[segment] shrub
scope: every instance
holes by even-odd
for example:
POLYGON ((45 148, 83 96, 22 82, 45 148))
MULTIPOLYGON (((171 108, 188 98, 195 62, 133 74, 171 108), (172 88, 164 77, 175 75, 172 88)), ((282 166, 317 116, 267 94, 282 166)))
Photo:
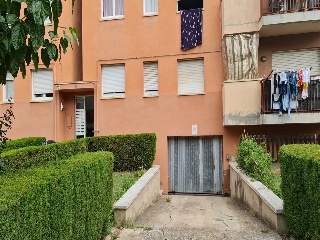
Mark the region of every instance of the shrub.
POLYGON ((239 146, 237 147, 236 156, 239 167, 248 175, 261 182, 274 192, 277 196, 281 197, 281 191, 277 185, 276 177, 272 173, 272 158, 270 153, 266 152, 265 148, 257 143, 254 137, 245 134, 241 136, 241 141, 239 146))
POLYGON ((92 239, 96 240, 100 239, 103 228, 109 228, 107 219, 112 210, 112 181, 113 157, 111 153, 103 152, 76 155, 67 160, 49 163, 45 166, 29 169, 3 175, 0 179, 0 239, 6 240, 13 239, 92 239))
POLYGON ((70 157, 79 153, 83 153, 87 152, 87 144, 85 139, 76 139, 48 145, 42 146, 32 146, 8 151, 1 154, 0 163, 0 172, 12 172, 21 169, 27 169, 34 166, 44 165, 48 162, 70 158, 70 157))
POLYGON ((22 148, 30 146, 42 146, 43 142, 47 141, 45 137, 29 137, 27 138, 23 138, 15 140, 7 141, 6 140, 5 146, 3 150, 4 151, 9 151, 9 150, 22 148))
POLYGON ((156 135, 152 133, 143 133, 145 134, 128 135, 124 135, 106 136, 86 138, 86 140, 88 143, 88 150, 91 152, 99 151, 100 150, 109 151, 113 153, 115 158, 114 167, 114 171, 120 172, 127 171, 135 171, 143 169, 149 169, 152 165, 155 158, 156 146, 156 135))
POLYGON ((282 180, 281 188, 283 193, 284 209, 285 218, 289 229, 298 239, 320 239, 320 176, 320 145, 295 144, 282 146, 279 151, 279 155, 282 180))
POLYGON ((62 159, 66 159, 78 153, 93 152, 100 151, 100 150, 112 152, 115 158, 114 169, 116 171, 135 171, 143 169, 150 169, 155 158, 156 144, 156 137, 154 133, 147 134, 124 135, 105 136, 71 140, 53 144, 42 146, 32 146, 8 151, 1 154, 0 163, 0 173, 16 171, 20 169, 24 169, 45 164, 48 162, 62 159))

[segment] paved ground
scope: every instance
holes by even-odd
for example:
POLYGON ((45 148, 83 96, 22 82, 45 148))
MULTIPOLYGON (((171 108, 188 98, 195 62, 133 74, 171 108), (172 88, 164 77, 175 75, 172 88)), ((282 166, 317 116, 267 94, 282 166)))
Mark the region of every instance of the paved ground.
POLYGON ((170 240, 177 239, 181 240, 220 239, 235 239, 240 240, 244 239, 261 240, 279 240, 282 238, 259 219, 252 213, 229 197, 213 196, 170 195, 163 195, 131 224, 127 224, 127 228, 121 230, 115 229, 114 236, 121 240, 170 240))

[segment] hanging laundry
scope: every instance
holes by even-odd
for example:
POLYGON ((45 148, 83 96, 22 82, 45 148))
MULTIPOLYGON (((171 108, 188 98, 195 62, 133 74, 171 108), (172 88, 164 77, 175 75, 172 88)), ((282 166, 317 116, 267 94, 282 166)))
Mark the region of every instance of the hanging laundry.
POLYGON ((187 50, 202 44, 202 10, 203 9, 199 8, 198 9, 186 10, 182 10, 180 11, 181 15, 181 49, 183 50, 187 50))

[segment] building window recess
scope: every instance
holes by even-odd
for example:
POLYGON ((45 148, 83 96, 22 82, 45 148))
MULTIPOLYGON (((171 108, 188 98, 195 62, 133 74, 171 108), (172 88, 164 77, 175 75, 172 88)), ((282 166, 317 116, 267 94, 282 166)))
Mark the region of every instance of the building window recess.
POLYGON ((32 87, 33 95, 32 100, 35 101, 51 101, 53 98, 53 74, 52 69, 46 70, 48 69, 38 69, 38 72, 32 71, 32 83, 33 83, 32 87))
POLYGON ((203 0, 178 0, 178 11, 185 10, 189 10, 194 9, 203 8, 203 0))

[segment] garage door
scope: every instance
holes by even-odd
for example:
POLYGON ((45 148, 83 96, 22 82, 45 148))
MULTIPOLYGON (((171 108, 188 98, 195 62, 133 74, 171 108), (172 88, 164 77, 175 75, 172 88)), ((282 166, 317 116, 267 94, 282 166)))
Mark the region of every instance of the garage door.
POLYGON ((305 49, 285 51, 277 51, 272 53, 272 69, 276 71, 295 71, 300 69, 312 67, 312 74, 320 74, 320 49, 318 48, 314 48, 310 49, 305 49))
POLYGON ((169 167, 170 192, 183 193, 201 193, 222 194, 222 136, 210 136, 206 137, 168 137, 169 167))

